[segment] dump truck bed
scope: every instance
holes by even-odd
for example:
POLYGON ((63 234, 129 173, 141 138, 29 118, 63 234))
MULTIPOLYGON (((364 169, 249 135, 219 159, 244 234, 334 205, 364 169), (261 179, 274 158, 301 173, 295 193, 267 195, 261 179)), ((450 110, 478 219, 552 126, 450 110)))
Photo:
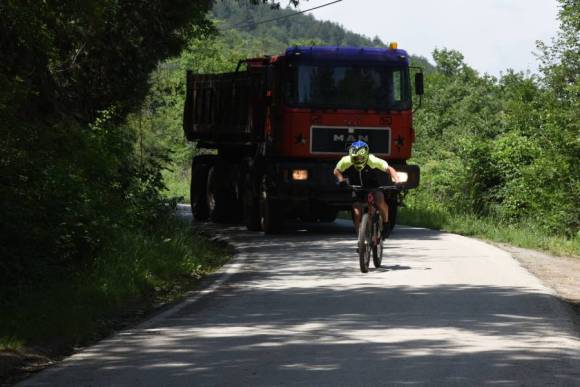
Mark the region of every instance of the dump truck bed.
POLYGON ((263 129, 265 117, 265 78, 261 72, 249 72, 245 71, 217 74, 194 74, 188 70, 187 77, 186 102, 185 100, 183 127, 188 140, 202 140, 206 143, 224 144, 229 143, 245 143, 263 140, 263 129))

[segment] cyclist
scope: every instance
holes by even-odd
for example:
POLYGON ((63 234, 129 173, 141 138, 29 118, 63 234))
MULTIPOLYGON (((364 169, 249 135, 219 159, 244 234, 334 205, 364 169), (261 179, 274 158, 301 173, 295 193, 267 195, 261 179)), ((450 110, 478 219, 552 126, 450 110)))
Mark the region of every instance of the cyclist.
MULTIPOLYGON (((386 161, 370 154, 368 144, 363 141, 356 141, 349 146, 349 155, 341 158, 335 166, 334 173, 338 180, 339 185, 344 186, 348 183, 355 185, 359 185, 365 188, 375 188, 379 186, 377 173, 383 172, 388 174, 395 183, 399 183, 400 181, 395 169, 388 165, 386 161)), ((375 203, 383 219, 382 238, 385 239, 388 235, 388 206, 385 200, 382 192, 375 192, 374 197, 375 203)), ((358 228, 362 217, 361 208, 356 204, 359 202, 366 202, 366 194, 360 193, 353 193, 353 214, 355 230, 358 232, 358 228)))

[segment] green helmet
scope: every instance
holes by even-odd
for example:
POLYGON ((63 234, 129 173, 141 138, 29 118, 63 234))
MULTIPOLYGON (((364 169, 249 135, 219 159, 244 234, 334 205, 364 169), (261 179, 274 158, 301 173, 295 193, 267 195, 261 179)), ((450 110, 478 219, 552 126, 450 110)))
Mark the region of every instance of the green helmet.
POLYGON ((357 141, 352 143, 349 149, 349 155, 352 163, 356 169, 360 171, 366 166, 369 156, 369 148, 368 144, 363 141, 357 141))

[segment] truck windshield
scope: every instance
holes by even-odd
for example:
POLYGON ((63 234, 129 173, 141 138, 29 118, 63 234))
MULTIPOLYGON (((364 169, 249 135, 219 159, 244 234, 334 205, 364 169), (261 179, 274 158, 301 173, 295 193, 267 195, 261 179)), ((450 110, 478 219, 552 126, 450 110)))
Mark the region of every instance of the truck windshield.
POLYGON ((287 103, 291 106, 297 107, 357 109, 372 110, 405 110, 410 109, 411 103, 407 69, 365 65, 363 66, 326 64, 308 65, 289 65, 289 80, 286 92, 287 103))

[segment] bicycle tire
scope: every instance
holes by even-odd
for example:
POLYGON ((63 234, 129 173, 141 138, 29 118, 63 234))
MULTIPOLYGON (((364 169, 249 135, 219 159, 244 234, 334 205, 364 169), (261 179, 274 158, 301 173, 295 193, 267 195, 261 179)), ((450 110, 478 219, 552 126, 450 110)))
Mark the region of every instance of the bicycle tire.
POLYGON ((382 264, 383 250, 383 240, 381 236, 381 229, 380 231, 382 219, 379 215, 377 218, 373 220, 373 233, 372 237, 377 239, 379 242, 378 244, 373 246, 372 249, 373 263, 375 268, 379 268, 382 264))
POLYGON ((371 253, 370 236, 370 227, 369 216, 366 212, 362 217, 361 222, 359 226, 358 241, 359 259, 359 263, 360 269, 362 273, 367 273, 369 270, 370 257, 371 253))
POLYGON ((384 246, 383 245, 384 242, 381 237, 381 239, 379 245, 374 247, 372 250, 373 256, 373 263, 375 268, 379 268, 381 266, 382 262, 384 246))

